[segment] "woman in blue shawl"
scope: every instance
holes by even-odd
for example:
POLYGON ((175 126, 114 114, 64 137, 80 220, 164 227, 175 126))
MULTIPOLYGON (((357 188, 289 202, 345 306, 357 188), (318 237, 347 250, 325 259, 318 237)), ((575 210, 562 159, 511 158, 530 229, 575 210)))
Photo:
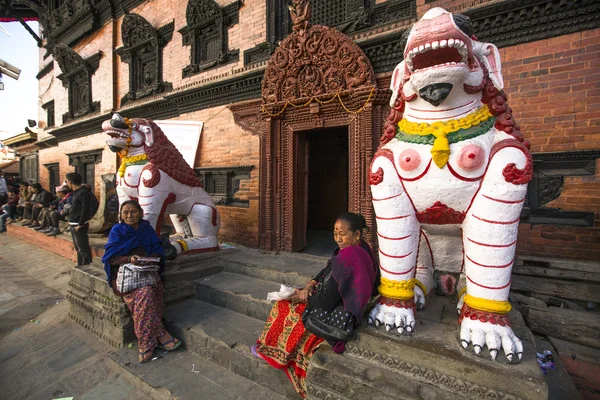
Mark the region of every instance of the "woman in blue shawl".
MULTIPOLYGON (((165 328, 162 322, 164 307, 164 263, 163 248, 160 239, 148 221, 142 219, 143 211, 138 202, 134 200, 129 200, 121 204, 120 217, 120 222, 112 228, 104 251, 103 261, 109 285, 118 297, 122 297, 130 310, 134 323, 134 331, 138 341, 140 363, 148 362, 152 357, 154 349, 158 347, 167 350, 175 350, 182 342, 173 337, 165 328), (122 293, 117 290, 116 280, 119 269, 125 264, 145 265, 139 257, 160 257, 159 270, 155 275, 154 284, 143 286, 126 293, 122 293)), ((149 275, 154 272, 144 272, 149 275)))

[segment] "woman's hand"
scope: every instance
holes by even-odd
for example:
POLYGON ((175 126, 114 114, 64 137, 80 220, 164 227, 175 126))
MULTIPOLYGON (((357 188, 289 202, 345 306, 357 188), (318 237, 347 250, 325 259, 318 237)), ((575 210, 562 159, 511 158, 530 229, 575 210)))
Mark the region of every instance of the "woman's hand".
POLYGON ((129 262, 135 265, 143 265, 143 263, 139 261, 140 256, 136 255, 132 255, 129 260, 131 261, 129 262))
POLYGON ((310 291, 306 288, 302 289, 295 289, 295 292, 291 299, 295 299, 295 302, 306 303, 308 302, 309 292, 310 291))

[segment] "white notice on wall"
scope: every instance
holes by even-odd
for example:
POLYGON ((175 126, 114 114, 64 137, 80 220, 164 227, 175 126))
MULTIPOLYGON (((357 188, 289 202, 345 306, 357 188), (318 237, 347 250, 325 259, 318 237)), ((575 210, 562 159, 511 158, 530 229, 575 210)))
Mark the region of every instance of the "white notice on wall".
POLYGON ((197 121, 189 121, 167 120, 159 121, 155 120, 154 122, 158 125, 167 137, 175 146, 183 156, 184 160, 193 168, 203 126, 203 122, 197 121))

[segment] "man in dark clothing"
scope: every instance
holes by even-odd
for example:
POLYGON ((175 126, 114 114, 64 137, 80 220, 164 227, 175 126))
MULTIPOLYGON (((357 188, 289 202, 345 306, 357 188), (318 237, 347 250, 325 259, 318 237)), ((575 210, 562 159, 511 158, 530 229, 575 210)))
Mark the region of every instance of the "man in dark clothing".
POLYGON ((49 192, 42 188, 41 184, 35 183, 31 187, 33 188, 33 192, 36 194, 35 204, 32 205, 32 215, 30 227, 33 228, 41 226, 40 221, 43 220, 42 212, 44 208, 47 208, 54 200, 54 196, 49 192))
POLYGON ((74 246, 77 252, 77 261, 78 265, 86 265, 92 263, 92 256, 88 233, 89 225, 88 221, 92 218, 90 207, 93 200, 90 198, 95 195, 82 186, 82 178, 79 173, 73 172, 66 175, 67 183, 70 189, 73 190, 72 199, 72 203, 68 219, 72 229, 72 235, 74 246))

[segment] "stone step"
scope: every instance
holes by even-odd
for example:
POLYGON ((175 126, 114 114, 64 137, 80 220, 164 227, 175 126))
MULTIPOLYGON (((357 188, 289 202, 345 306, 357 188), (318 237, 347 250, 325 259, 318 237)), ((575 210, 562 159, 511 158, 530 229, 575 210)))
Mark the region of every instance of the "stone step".
MULTIPOLYGON (((186 349, 216 364, 230 372, 263 386, 281 396, 297 400, 298 395, 284 373, 275 369, 251 354, 250 347, 255 344, 264 326, 265 320, 258 320, 239 313, 204 302, 192 299, 167 308, 164 317, 166 327, 174 335, 182 340, 186 349)), ((264 400, 272 398, 264 397, 264 400)))
POLYGON ((223 267, 226 272, 238 274, 275 282, 292 286, 304 287, 310 279, 314 277, 318 272, 326 266, 328 258, 324 257, 294 253, 271 254, 252 249, 241 249, 238 252, 221 256, 218 261, 223 267))
POLYGON ((133 350, 125 347, 110 354, 109 358, 112 362, 115 370, 120 370, 127 379, 153 394, 152 398, 163 399, 193 400, 200 399, 245 400, 284 400, 284 397, 265 388, 207 359, 182 349, 173 352, 155 351, 156 360, 143 364, 138 363, 137 345, 133 350))
MULTIPOLYGON (((31 228, 14 223, 7 226, 7 231, 8 235, 17 239, 22 240, 44 250, 61 256, 72 261, 77 262, 77 254, 74 248, 71 236, 63 234, 55 236, 47 236, 31 228)), ((104 245, 107 239, 100 239, 90 238, 90 245, 93 257, 101 257, 104 253, 104 245)))
POLYGON ((323 346, 313 355, 307 375, 307 390, 311 398, 337 400, 352 400, 359 399, 382 400, 411 400, 434 399, 460 400, 466 397, 461 394, 455 394, 449 393, 431 384, 416 382, 411 377, 398 375, 384 366, 377 366, 370 362, 334 353, 330 346, 323 346))
POLYGON ((266 301, 267 293, 280 290, 280 283, 227 272, 222 272, 217 274, 195 281, 195 298, 202 301, 237 312, 262 321, 266 321, 268 317, 272 304, 266 301))

